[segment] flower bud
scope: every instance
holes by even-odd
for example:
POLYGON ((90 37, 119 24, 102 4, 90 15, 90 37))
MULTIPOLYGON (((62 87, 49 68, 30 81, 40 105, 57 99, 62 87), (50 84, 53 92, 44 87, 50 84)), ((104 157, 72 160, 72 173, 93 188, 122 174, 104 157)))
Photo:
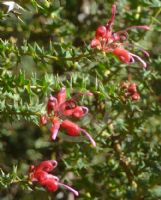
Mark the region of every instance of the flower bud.
POLYGON ((140 94, 136 92, 137 93, 135 93, 131 96, 132 100, 136 101, 140 100, 140 94))
POLYGON ((101 26, 97 28, 95 36, 98 40, 100 37, 103 38, 106 36, 106 27, 105 26, 101 26))
POLYGON ((137 92, 136 83, 131 83, 128 88, 128 92, 131 94, 133 94, 137 92))

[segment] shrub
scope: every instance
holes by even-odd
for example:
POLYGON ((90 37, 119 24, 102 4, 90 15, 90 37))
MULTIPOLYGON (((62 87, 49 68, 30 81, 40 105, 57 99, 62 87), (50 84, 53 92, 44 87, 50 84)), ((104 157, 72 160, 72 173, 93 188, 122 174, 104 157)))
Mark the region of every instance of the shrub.
POLYGON ((156 200, 161 198, 161 166, 160 159, 161 155, 160 136, 161 126, 160 122, 161 104, 161 91, 160 87, 161 79, 161 59, 159 54, 160 48, 159 42, 160 36, 160 1, 139 0, 135 1, 129 0, 112 2, 83 0, 78 1, 70 0, 66 1, 28 0, 24 1, 1 1, 0 22, 0 96, 1 100, 0 107, 1 128, 0 139, 0 185, 1 189, 0 200, 19 199, 23 200, 32 199, 74 199, 74 195, 79 195, 77 199, 107 200, 118 199, 139 199, 156 200))

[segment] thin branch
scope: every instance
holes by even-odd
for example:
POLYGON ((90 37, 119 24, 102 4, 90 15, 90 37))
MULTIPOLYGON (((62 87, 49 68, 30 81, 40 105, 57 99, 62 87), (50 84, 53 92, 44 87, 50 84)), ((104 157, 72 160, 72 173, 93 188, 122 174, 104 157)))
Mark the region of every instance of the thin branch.
POLYGON ((128 180, 130 184, 134 184, 137 185, 134 180, 134 176, 132 170, 129 168, 131 168, 131 164, 127 159, 124 154, 121 148, 120 142, 118 138, 119 137, 112 137, 112 146, 115 152, 117 157, 118 157, 119 161, 120 164, 126 174, 128 180))
POLYGON ((7 110, 9 109, 1 111, 0 110, 0 115, 6 115, 4 114, 9 115, 9 114, 14 115, 22 115, 25 116, 23 115, 32 116, 30 115, 40 117, 41 115, 42 114, 38 112, 26 111, 17 111, 7 110))

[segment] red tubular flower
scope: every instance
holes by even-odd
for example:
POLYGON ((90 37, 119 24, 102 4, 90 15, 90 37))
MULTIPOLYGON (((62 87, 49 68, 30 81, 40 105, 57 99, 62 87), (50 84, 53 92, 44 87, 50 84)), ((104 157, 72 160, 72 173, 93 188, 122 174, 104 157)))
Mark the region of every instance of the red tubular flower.
POLYGON ((53 177, 47 177, 41 182, 42 186, 46 187, 47 190, 51 192, 54 192, 58 190, 59 186, 59 184, 57 180, 52 176, 53 177))
POLYGON ((85 116, 88 112, 88 108, 83 106, 76 106, 73 110, 73 114, 72 115, 77 118, 79 118, 85 116))
POLYGON ((75 190, 69 186, 64 184, 59 181, 59 178, 51 174, 49 174, 57 165, 57 161, 53 160, 47 160, 49 161, 45 161, 41 162, 38 166, 31 165, 29 169, 29 180, 33 182, 37 182, 48 190, 48 191, 53 192, 57 191, 60 185, 64 187, 75 194, 77 196, 80 194, 75 190))
POLYGON ((50 172, 57 167, 57 161, 53 160, 46 160, 48 161, 44 161, 39 164, 36 169, 37 171, 40 170, 41 171, 42 170, 46 172, 50 172))
POLYGON ((58 119, 54 118, 52 122, 52 125, 50 129, 51 135, 51 139, 54 140, 56 139, 60 126, 61 123, 60 123, 58 119))
POLYGON ((64 103, 60 104, 59 109, 59 114, 63 115, 64 116, 72 116, 73 114, 73 112, 76 106, 76 102, 74 100, 70 99, 68 101, 67 99, 64 103))
POLYGON ((61 115, 68 116, 73 116, 77 118, 79 118, 85 116, 88 112, 88 108, 83 106, 77 106, 75 102, 76 101, 72 101, 70 100, 68 101, 67 101, 60 106, 59 112, 61 115))
MULTIPOLYGON (((113 32, 112 27, 114 22, 116 10, 116 6, 114 3, 112 6, 112 16, 105 26, 99 26, 96 30, 95 37, 91 42, 91 48, 96 48, 105 52, 111 52, 116 56, 120 59, 119 60, 123 62, 123 63, 130 64, 136 61, 134 60, 136 59, 142 64, 143 68, 146 68, 147 66, 145 62, 138 56, 132 53, 131 53, 124 49, 124 45, 123 41, 124 41, 127 40, 128 37, 127 31, 131 30, 132 29, 138 29, 147 30, 151 29, 147 26, 146 25, 132 26, 125 29, 117 32, 113 32)), ((148 53, 144 50, 142 50, 143 53, 148 56, 148 53)), ((128 45, 127 44, 127 41, 126 42, 127 47, 128 45)))
POLYGON ((127 63, 127 64, 131 62, 131 57, 130 53, 126 50, 122 48, 116 48, 113 50, 113 54, 119 58, 122 62, 127 63))
POLYGON ((138 56, 129 52, 126 50, 122 48, 117 47, 117 49, 116 47, 113 51, 113 54, 119 58, 121 62, 122 61, 124 63, 129 64, 134 62, 134 58, 136 58, 141 62, 143 67, 146 68, 147 66, 147 64, 138 56))
POLYGON ((81 130, 80 130, 79 126, 78 126, 74 123, 68 120, 64 120, 61 124, 61 127, 65 129, 68 135, 72 136, 76 136, 80 135, 81 130))
POLYGON ((57 138, 58 133, 60 126, 65 129, 66 129, 68 135, 73 136, 78 136, 81 134, 79 133, 84 133, 89 139, 93 145, 94 146, 96 146, 96 144, 92 138, 85 130, 80 128, 75 124, 72 122, 68 120, 65 120, 64 118, 69 116, 70 117, 74 117, 78 119, 84 116, 88 113, 88 108, 84 106, 81 106, 77 105, 77 101, 76 103, 77 98, 83 95, 91 96, 94 95, 90 92, 84 93, 86 94, 80 93, 78 93, 75 95, 70 99, 66 99, 66 89, 64 88, 62 88, 54 98, 54 96, 50 96, 48 101, 47 104, 47 113, 41 117, 40 123, 43 125, 44 123, 45 125, 47 121, 44 120, 46 119, 50 120, 52 124, 50 129, 51 135, 51 139, 54 140, 57 138), (73 130, 74 131, 76 132, 73 133, 73 130))
POLYGON ((50 113, 56 109, 57 104, 57 100, 54 96, 50 96, 47 104, 47 112, 50 113))
POLYGON ((102 38, 106 38, 106 27, 105 26, 101 26, 97 28, 95 36, 97 39, 102 38))
POLYGON ((56 99, 57 97, 58 103, 60 105, 66 101, 66 89, 64 88, 62 88, 59 93, 58 92, 56 99))
POLYGON ((70 136, 79 136, 81 133, 82 132, 91 142, 94 147, 96 146, 96 144, 92 137, 83 129, 82 129, 77 125, 74 123, 68 120, 64 120, 61 124, 61 127, 66 130, 67 134, 70 136))
POLYGON ((41 181, 43 178, 44 177, 45 177, 47 172, 50 172, 57 167, 57 161, 53 160, 49 160, 41 162, 38 166, 31 165, 29 169, 30 180, 33 181, 39 181, 37 180, 41 181))

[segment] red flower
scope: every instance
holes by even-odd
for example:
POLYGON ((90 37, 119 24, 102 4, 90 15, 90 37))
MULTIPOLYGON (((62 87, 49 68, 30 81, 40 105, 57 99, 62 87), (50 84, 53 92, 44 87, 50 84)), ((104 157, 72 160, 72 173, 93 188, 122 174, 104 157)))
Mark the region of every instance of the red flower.
POLYGON ((90 140, 94 147, 96 145, 95 141, 92 138, 85 130, 80 128, 79 126, 74 123, 70 121, 65 119, 67 117, 74 117, 79 119, 80 118, 84 116, 88 113, 88 108, 83 106, 79 106, 76 101, 79 96, 82 95, 86 95, 90 96, 93 94, 89 92, 85 94, 79 93, 75 95, 70 99, 66 99, 66 90, 67 89, 63 88, 57 94, 54 98, 54 96, 50 96, 47 103, 47 113, 41 117, 40 123, 43 125, 47 123, 47 120, 50 120, 52 124, 50 129, 51 135, 51 139, 54 140, 56 139, 60 126, 64 129, 69 136, 78 136, 82 133, 90 140))
POLYGON ((51 139, 54 140, 56 139, 60 126, 61 123, 60 122, 58 118, 53 118, 52 121, 52 125, 50 129, 51 135, 51 139))
POLYGON ((118 48, 116 48, 113 50, 113 54, 117 56, 120 60, 121 61, 128 64, 130 61, 131 63, 131 56, 129 52, 127 50, 120 48, 116 47, 118 48))
POLYGON ((137 87, 136 83, 130 83, 132 84, 126 83, 124 82, 121 86, 121 88, 124 90, 125 94, 126 99, 127 98, 132 97, 130 98, 134 101, 138 101, 140 99, 140 95, 137 91, 137 87))
POLYGON ((31 165, 29 169, 29 178, 32 182, 35 181, 39 181, 39 182, 43 181, 43 180, 47 173, 52 171, 53 169, 57 167, 57 161, 53 160, 47 160, 49 161, 45 161, 41 162, 38 166, 31 165))
POLYGON ((72 122, 68 120, 64 120, 61 124, 61 127, 64 128, 69 136, 78 136, 82 133, 81 132, 88 137, 91 142, 93 145, 94 146, 96 146, 96 144, 92 137, 83 129, 82 130, 79 126, 72 122))
POLYGON ((42 170, 46 172, 50 172, 57 167, 57 161, 53 160, 46 160, 48 161, 44 161, 39 164, 36 169, 36 170, 40 171, 38 170, 42 170))
MULTIPOLYGON (((146 68, 147 64, 138 56, 124 49, 124 41, 126 41, 126 47, 127 45, 127 35, 128 37, 127 31, 131 29, 138 29, 149 30, 149 27, 145 25, 141 26, 132 26, 125 29, 117 32, 113 32, 112 27, 114 22, 116 10, 116 6, 117 5, 113 4, 112 9, 112 16, 105 26, 101 26, 96 29, 95 37, 91 42, 91 48, 96 48, 105 52, 111 52, 116 56, 118 57, 121 62, 128 64, 132 63, 136 60, 135 59, 139 60, 144 68, 146 68)), ((144 50, 142 50, 144 54, 144 55, 149 56, 149 54, 144 50)))
POLYGON ((57 167, 57 161, 49 160, 48 161, 44 161, 42 162, 37 166, 31 165, 29 169, 29 180, 33 182, 37 182, 48 190, 48 191, 53 192, 57 191, 60 185, 66 188, 72 192, 77 196, 78 196, 78 192, 69 186, 62 183, 60 183, 59 178, 51 174, 49 174, 53 169, 57 167))

